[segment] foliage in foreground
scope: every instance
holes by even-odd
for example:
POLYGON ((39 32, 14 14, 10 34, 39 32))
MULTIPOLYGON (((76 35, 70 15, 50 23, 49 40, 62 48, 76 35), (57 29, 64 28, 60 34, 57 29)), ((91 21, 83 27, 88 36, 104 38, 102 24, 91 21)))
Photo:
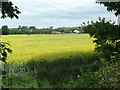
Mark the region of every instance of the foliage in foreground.
POLYGON ((84 88, 88 87, 89 88, 120 88, 120 82, 119 77, 120 73, 119 70, 119 66, 120 62, 115 63, 117 64, 106 63, 102 65, 104 66, 100 66, 100 69, 98 71, 94 72, 89 69, 86 71, 82 70, 84 69, 81 70, 82 74, 78 76, 78 80, 77 80, 74 82, 73 83, 75 84, 71 84, 73 88, 73 85, 76 84, 74 87, 77 88, 75 87, 82 88, 80 87, 84 88))
POLYGON ((115 11, 115 15, 118 16, 119 13, 120 15, 120 1, 118 0, 118 2, 96 2, 101 5, 102 3, 106 8, 107 6, 107 11, 111 12, 109 11, 115 11))
MULTIPOLYGON (((95 87, 110 88, 116 88, 120 87, 120 81, 119 79, 120 73, 119 69, 120 70, 120 40, 120 26, 116 25, 115 26, 115 22, 112 23, 111 21, 106 21, 105 18, 101 19, 100 17, 99 20, 100 21, 93 22, 93 21, 86 23, 88 24, 83 23, 84 30, 91 35, 89 36, 94 38, 93 42, 96 44, 95 49, 95 51, 99 52, 102 64, 100 65, 100 69, 96 72, 90 73, 92 72, 88 72, 87 75, 85 71, 85 77, 86 75, 90 76, 89 79, 91 78, 91 79, 94 83, 94 80, 97 81, 95 85, 95 87), (91 77, 92 76, 94 77, 91 77)), ((94 87, 94 84, 88 85, 92 86, 93 85, 94 87)))
MULTIPOLYGON (((17 6, 13 6, 13 3, 10 1, 6 2, 2 2, 2 13, 1 11, 2 15, 1 18, 6 19, 4 18, 10 17, 12 20, 14 17, 18 19, 18 14, 22 13, 20 12, 18 7, 17 6)), ((1 1, 0 0, 0 2, 1 2, 1 1)))
POLYGON ((116 64, 112 64, 108 62, 102 63, 101 64, 100 59, 98 55, 90 55, 92 56, 86 57, 86 56, 81 58, 81 56, 79 57, 80 56, 69 58, 63 58, 53 61, 47 61, 45 60, 41 61, 37 61, 33 59, 33 61, 28 62, 30 63, 18 65, 19 64, 6 64, 5 67, 6 71, 8 72, 3 80, 3 87, 6 88, 6 87, 9 88, 120 88, 119 77, 120 73, 118 67, 119 69, 119 66, 120 62, 116 62, 116 64))
POLYGON ((95 50, 100 53, 102 57, 106 59, 110 62, 116 62, 116 60, 119 61, 120 59, 120 33, 119 35, 120 31, 120 26, 116 25, 115 26, 115 22, 107 21, 106 22, 105 18, 101 19, 100 17, 99 20, 100 21, 92 22, 94 21, 88 22, 86 25, 85 23, 83 24, 84 30, 90 34, 91 35, 89 36, 94 38, 93 42, 96 44, 95 50))
POLYGON ((12 50, 8 47, 10 46, 9 42, 0 42, 0 78, 3 77, 4 74, 5 76, 6 72, 3 67, 3 64, 8 62, 6 62, 6 61, 8 54, 8 53, 12 53, 12 50))
MULTIPOLYGON (((2 6, 0 9, 1 9, 1 17, 0 18, 4 19, 8 17, 12 19, 13 17, 14 19, 14 17, 18 19, 18 14, 22 13, 17 9, 20 9, 16 6, 14 7, 12 2, 10 1, 7 2, 1 1, 0 2, 2 6)), ((6 60, 8 53, 12 53, 12 50, 7 46, 11 45, 7 42, 5 42, 1 41, 1 37, 0 40, 0 61, 4 62, 5 64, 6 62, 6 60)), ((2 27, 3 31, 4 29, 3 34, 7 35, 9 31, 9 30, 7 26, 2 27)), ((2 74, 6 74, 2 72, 6 72, 4 70, 3 71, 1 67, 0 69, 2 73, 1 72, 0 75, 0 79, 2 75, 2 74)))
POLYGON ((0 52, 1 60, 2 62, 7 63, 6 61, 7 55, 7 53, 12 53, 12 50, 7 46, 10 46, 10 43, 8 42, 0 42, 1 46, 0 49, 1 47, 1 52, 0 50, 1 54, 0 52))
MULTIPOLYGON (((31 87, 35 88, 39 87, 40 88, 70 88, 68 87, 75 88, 70 86, 75 84, 71 82, 79 80, 77 76, 83 74, 80 71, 81 68, 85 70, 89 69, 88 68, 92 70, 90 71, 95 71, 99 68, 99 64, 98 61, 95 65, 94 61, 100 60, 98 59, 100 58, 96 55, 92 55, 88 57, 87 55, 83 56, 75 56, 68 58, 62 57, 64 58, 59 58, 53 61, 48 61, 45 59, 42 61, 35 60, 39 57, 34 58, 29 62, 28 63, 19 65, 14 63, 13 64, 9 64, 11 63, 5 65, 5 68, 8 73, 6 75, 4 80, 3 78, 3 87, 16 88, 28 88, 26 87, 33 88, 31 87)), ((77 87, 76 85, 75 87, 77 87)), ((77 85, 77 82, 76 83, 77 85)))

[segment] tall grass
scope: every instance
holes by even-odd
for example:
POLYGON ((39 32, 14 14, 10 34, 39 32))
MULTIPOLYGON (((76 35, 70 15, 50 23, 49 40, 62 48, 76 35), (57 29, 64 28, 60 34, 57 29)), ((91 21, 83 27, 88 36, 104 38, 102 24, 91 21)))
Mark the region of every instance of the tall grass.
POLYGON ((82 57, 80 56, 75 56, 68 58, 62 57, 64 58, 59 58, 53 61, 48 61, 45 59, 40 61, 35 59, 39 59, 39 57, 33 58, 27 63, 21 64, 10 63, 6 65, 5 64, 5 68, 8 74, 7 73, 4 80, 3 78, 3 87, 16 88, 35 88, 69 88, 75 83, 73 83, 70 85, 69 86, 70 82, 72 82, 78 80, 78 75, 81 75, 80 69, 83 69, 87 71, 89 69, 93 71, 97 71, 99 68, 99 63, 97 63, 95 64, 94 62, 99 60, 99 58, 98 56, 94 54, 92 56, 92 54, 86 57, 85 53, 82 57))

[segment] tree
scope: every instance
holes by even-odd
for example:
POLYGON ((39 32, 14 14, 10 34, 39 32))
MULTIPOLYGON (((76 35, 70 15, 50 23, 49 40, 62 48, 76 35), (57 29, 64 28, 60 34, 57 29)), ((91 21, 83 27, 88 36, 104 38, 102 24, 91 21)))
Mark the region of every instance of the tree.
MULTIPOLYGON (((101 5, 102 3, 106 8, 107 6, 107 11, 115 11, 115 16, 117 17, 118 15, 118 26, 116 25, 114 25, 114 27, 112 31, 110 32, 114 35, 114 41, 112 41, 116 43, 114 45, 116 46, 113 46, 117 48, 116 51, 117 49, 116 53, 117 57, 120 56, 119 53, 120 55, 120 34, 119 36, 120 30, 120 25, 119 27, 120 23, 120 19, 119 21, 120 17, 120 1, 118 2, 96 2, 101 5), (115 38, 116 38, 116 39, 115 40, 115 38)), ((109 36, 111 38, 113 38, 110 34, 109 36)), ((112 52, 114 52, 113 50, 112 52)), ((104 27, 104 29, 105 29, 105 28, 104 27)), ((109 40, 109 39, 108 38, 108 40, 109 40)), ((119 57, 119 59, 120 59, 120 58, 119 57)))
POLYGON ((2 26, 2 35, 8 35, 9 33, 9 29, 7 25, 3 25, 5 26, 2 26))
POLYGON ((34 26, 31 26, 28 28, 33 30, 37 28, 34 26))
POLYGON ((17 30, 21 30, 21 25, 19 25, 17 30))
POLYGON ((118 2, 96 2, 101 5, 102 3, 106 8, 107 6, 107 11, 115 11, 115 12, 116 17, 119 13, 120 14, 120 1, 118 2))
MULTIPOLYGON (((2 3, 2 8, 1 6, 2 9, 1 14, 2 14, 1 18, 3 18, 3 19, 8 17, 12 18, 11 19, 15 17, 16 18, 18 19, 18 14, 22 13, 20 12, 18 7, 16 6, 14 7, 12 2, 10 0, 9 2, 0 2, 1 3, 2 3)), ((7 52, 10 53, 13 51, 6 46, 11 45, 7 42, 0 42, 1 47, 0 48, 0 53, 1 51, 0 55, 2 59, 0 60, 6 63, 7 53, 7 52)))
POLYGON ((53 29, 55 27, 51 26, 50 27, 49 29, 53 29))
POLYGON ((8 17, 12 18, 11 19, 15 17, 16 18, 18 19, 18 14, 22 13, 20 12, 18 7, 17 6, 13 6, 13 4, 10 0, 9 2, 1 2, 2 4, 2 12, 1 10, 2 14, 1 18, 3 18, 3 19, 8 17))
POLYGON ((21 29, 22 34, 26 34, 24 33, 28 34, 29 33, 29 29, 28 26, 22 26, 21 29))
POLYGON ((120 31, 120 27, 116 25, 115 26, 115 22, 107 21, 106 22, 105 18, 101 19, 100 17, 99 20, 100 21, 92 22, 94 21, 88 22, 86 25, 84 22, 84 30, 90 34, 90 36, 94 38, 93 42, 96 44, 95 50, 99 52, 100 53, 102 57, 111 62, 114 57, 114 61, 117 60, 117 62, 120 58, 120 35, 119 36, 120 31))
MULTIPOLYGON (((111 21, 106 21, 105 18, 101 19, 101 18, 98 19, 100 20, 95 22, 91 21, 91 23, 88 22, 87 24, 83 23, 85 32, 88 32, 92 38, 93 37, 95 40, 92 42, 96 43, 96 47, 95 50, 99 52, 104 58, 110 61, 119 61, 120 59, 120 33, 119 35, 120 31, 120 27, 119 25, 115 25, 115 22, 111 23, 111 21)), ((110 11, 115 11, 115 14, 116 16, 120 15, 120 1, 118 2, 96 2, 99 4, 103 4, 106 8, 107 6, 107 10, 110 11)))
POLYGON ((96 2, 101 5, 102 3, 106 8, 107 6, 107 11, 115 11, 115 16, 117 17, 118 15, 118 25, 120 25, 120 1, 118 2, 96 2))

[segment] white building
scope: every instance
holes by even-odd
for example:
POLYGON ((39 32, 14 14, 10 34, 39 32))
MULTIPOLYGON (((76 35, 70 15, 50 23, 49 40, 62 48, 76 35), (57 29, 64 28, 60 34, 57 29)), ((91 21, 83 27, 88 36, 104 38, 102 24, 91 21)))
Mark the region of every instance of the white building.
POLYGON ((61 32, 54 31, 54 32, 51 33, 53 34, 61 34, 61 32))
POLYGON ((79 33, 81 32, 78 30, 74 30, 73 32, 78 34, 79 33))

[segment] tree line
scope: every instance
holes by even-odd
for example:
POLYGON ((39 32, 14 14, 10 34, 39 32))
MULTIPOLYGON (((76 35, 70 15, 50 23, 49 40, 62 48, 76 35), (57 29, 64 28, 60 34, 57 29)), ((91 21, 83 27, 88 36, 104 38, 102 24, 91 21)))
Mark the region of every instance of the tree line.
POLYGON ((72 33, 77 33, 73 31, 77 30, 79 33, 84 33, 82 28, 80 27, 61 27, 55 28, 52 26, 51 26, 48 28, 37 28, 34 26, 29 26, 31 27, 25 26, 23 26, 19 25, 18 28, 10 28, 6 25, 2 26, 2 27, 0 31, 2 32, 2 35, 15 34, 29 34, 27 35, 34 34, 57 34, 72 33))

